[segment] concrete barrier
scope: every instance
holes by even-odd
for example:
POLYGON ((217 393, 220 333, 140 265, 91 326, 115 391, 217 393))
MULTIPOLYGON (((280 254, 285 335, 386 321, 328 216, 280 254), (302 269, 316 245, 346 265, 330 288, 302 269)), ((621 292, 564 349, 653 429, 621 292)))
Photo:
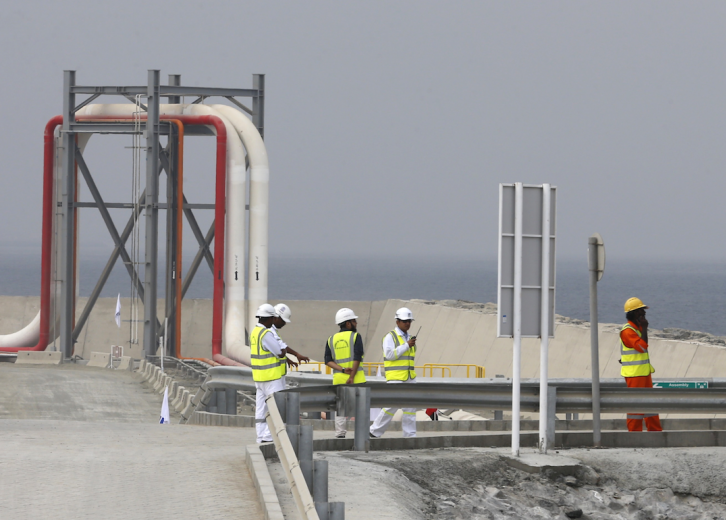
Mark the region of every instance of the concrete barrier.
POLYGON ((123 370, 132 371, 133 367, 133 360, 134 359, 129 356, 122 356, 118 366, 115 368, 119 370, 123 370))
POLYGON ((62 353, 58 351, 19 351, 16 360, 16 364, 52 364, 57 365, 62 364, 63 360, 62 353))
POLYGON ((178 386, 176 393, 170 405, 176 410, 180 411, 182 403, 183 396, 185 391, 188 391, 182 386, 178 386))
POLYGON ((111 353, 92 352, 90 359, 87 366, 92 367, 108 368, 111 364, 111 353))

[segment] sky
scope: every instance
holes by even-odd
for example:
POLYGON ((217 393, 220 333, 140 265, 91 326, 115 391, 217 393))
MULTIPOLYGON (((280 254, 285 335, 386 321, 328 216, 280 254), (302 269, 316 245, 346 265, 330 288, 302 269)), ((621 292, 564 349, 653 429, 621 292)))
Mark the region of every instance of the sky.
MULTIPOLYGON (((78 1, 8 4, 0 21, 2 124, 0 146, 4 172, 0 176, 0 242, 9 248, 40 248, 41 211, 42 133, 47 119, 61 111, 63 69, 76 70, 78 85, 145 85, 148 69, 161 69, 162 78, 179 73, 185 85, 248 88, 254 73, 266 73, 265 139, 270 159, 270 255, 282 257, 408 256, 492 259, 497 255, 499 182, 550 183, 558 187, 557 257, 584 259, 588 235, 598 231, 604 239, 609 260, 719 261, 726 257, 723 235, 726 152, 726 4, 722 2, 619 1, 591 2, 269 1, 128 1, 121 3, 78 1)), ((132 161, 129 137, 96 136, 87 147, 86 158, 106 201, 130 202, 132 161)), ((190 202, 213 202, 213 140, 199 137, 187 145, 185 184, 190 202)), ((85 209, 81 216, 81 250, 111 249, 111 241, 96 210, 85 209)), ((119 228, 127 217, 122 210, 113 211, 119 228)), ((211 215, 200 215, 200 220, 208 225, 211 215)))

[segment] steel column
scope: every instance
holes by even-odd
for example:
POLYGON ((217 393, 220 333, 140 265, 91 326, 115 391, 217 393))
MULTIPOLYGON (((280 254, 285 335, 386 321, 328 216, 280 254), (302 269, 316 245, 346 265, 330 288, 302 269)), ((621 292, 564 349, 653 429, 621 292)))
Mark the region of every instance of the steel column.
MULTIPOLYGON (((178 299, 176 293, 176 279, 178 275, 176 267, 176 253, 178 241, 176 230, 176 219, 177 209, 176 198, 178 165, 176 159, 176 148, 178 144, 178 135, 173 132, 177 125, 170 122, 168 141, 165 154, 168 160, 167 178, 166 205, 166 259, 165 282, 165 317, 173 324, 178 299)), ((173 326, 164 331, 166 344, 171 348, 166 354, 176 357, 175 344, 175 327, 173 326)))
POLYGON ((144 206, 146 226, 145 242, 144 311, 144 352, 147 357, 154 355, 157 347, 156 341, 157 335, 157 293, 158 229, 158 191, 159 181, 156 173, 158 168, 160 151, 159 138, 160 70, 148 70, 147 100, 146 145, 146 198, 144 206))
POLYGON ((594 237, 589 237, 588 242, 589 285, 590 293, 590 321, 591 343, 591 363, 592 385, 592 396, 593 446, 597 447, 601 446, 600 398, 600 382, 598 332, 599 332, 598 319, 597 293, 598 271, 598 240, 594 237))
POLYGON ((262 138, 264 139, 264 103, 265 75, 263 74, 253 74, 253 89, 257 89, 257 94, 253 96, 253 115, 252 119, 253 123, 257 128, 262 138))
POLYGON ((61 229, 60 262, 61 295, 59 304, 60 310, 60 348, 63 353, 64 358, 69 359, 73 356, 73 341, 72 336, 74 313, 73 305, 75 286, 74 259, 75 225, 75 209, 72 205, 75 201, 75 160, 76 134, 71 130, 75 105, 75 95, 72 91, 75 81, 75 71, 67 70, 64 73, 63 124, 61 133, 63 152, 61 186, 62 207, 61 211, 62 221, 61 229))

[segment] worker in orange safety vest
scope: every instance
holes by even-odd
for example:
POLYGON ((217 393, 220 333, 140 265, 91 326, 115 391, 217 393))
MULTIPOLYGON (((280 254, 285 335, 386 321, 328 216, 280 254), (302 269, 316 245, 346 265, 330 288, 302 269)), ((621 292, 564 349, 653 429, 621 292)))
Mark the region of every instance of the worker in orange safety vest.
MULTIPOLYGON (((621 374, 625 379, 627 386, 633 388, 653 388, 651 373, 656 372, 650 363, 648 347, 648 322, 645 316, 647 307, 639 298, 628 298, 624 306, 627 322, 622 328, 620 333, 621 347, 621 374)), ((662 431, 661 425, 658 414, 628 413, 627 418, 628 431, 642 431, 644 419, 648 431, 662 431)))

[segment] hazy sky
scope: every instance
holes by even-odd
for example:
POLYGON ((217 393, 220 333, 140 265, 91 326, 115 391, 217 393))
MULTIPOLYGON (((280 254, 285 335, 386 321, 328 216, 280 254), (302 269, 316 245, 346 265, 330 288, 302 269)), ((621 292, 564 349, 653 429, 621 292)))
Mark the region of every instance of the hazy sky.
MULTIPOLYGON (((76 69, 78 84, 145 84, 149 68, 182 75, 183 84, 226 87, 250 87, 252 73, 266 73, 266 137, 271 167, 271 255, 417 255, 495 257, 497 244, 499 182, 552 183, 558 187, 558 256, 584 256, 588 236, 598 230, 604 237, 609 258, 659 258, 671 260, 721 260, 726 254, 723 226, 726 153, 726 4, 722 2, 427 2, 423 1, 301 2, 188 1, 156 2, 130 0, 122 3, 88 1, 6 4, 0 23, 3 74, 0 197, 0 240, 3 244, 39 246, 43 127, 48 119, 61 111, 63 69, 76 69)), ((107 201, 130 201, 131 138, 98 136, 88 146, 88 162, 107 201)), ((213 140, 198 138, 188 146, 187 195, 196 202, 212 202, 213 140)), ((83 245, 112 247, 96 210, 82 210, 83 245)), ((119 228, 126 216, 118 210, 119 228)))

